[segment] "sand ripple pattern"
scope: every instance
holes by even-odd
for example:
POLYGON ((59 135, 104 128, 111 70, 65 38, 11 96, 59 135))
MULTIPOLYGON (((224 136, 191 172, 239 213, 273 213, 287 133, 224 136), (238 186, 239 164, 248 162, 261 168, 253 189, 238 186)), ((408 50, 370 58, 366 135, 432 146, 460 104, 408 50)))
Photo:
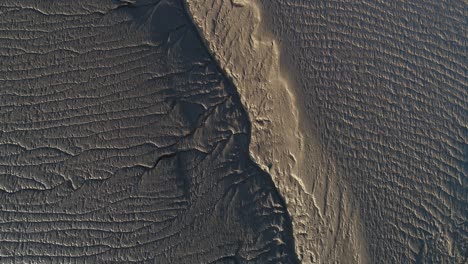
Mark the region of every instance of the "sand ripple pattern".
POLYGON ((0 263, 293 263, 297 261, 293 247, 290 219, 270 177, 256 166, 249 157, 250 124, 233 85, 228 81, 208 54, 180 1, 52 1, 18 1, 4 0, 0 5, 0 263))
POLYGON ((320 142, 336 160, 340 176, 353 190, 359 206, 373 263, 466 263, 468 256, 468 190, 467 163, 468 121, 467 56, 466 50, 467 38, 466 1, 346 1, 264 0, 264 6, 272 29, 289 56, 289 65, 302 87, 300 95, 307 117, 320 131, 320 142))

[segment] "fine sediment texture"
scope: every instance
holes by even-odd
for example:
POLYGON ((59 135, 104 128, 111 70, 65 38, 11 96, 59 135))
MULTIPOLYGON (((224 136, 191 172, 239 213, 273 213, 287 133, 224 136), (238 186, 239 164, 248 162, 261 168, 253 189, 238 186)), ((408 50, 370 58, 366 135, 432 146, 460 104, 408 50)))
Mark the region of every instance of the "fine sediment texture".
POLYGON ((0 263, 296 263, 291 223, 283 201, 270 178, 249 158, 250 124, 233 84, 226 79, 203 45, 181 2, 176 0, 152 1, 126 1, 82 0, 64 2, 48 0, 0 1, 0 263))
POLYGON ((276 40, 280 40, 282 64, 292 79, 296 79, 297 102, 301 112, 301 120, 316 129, 320 144, 335 161, 337 175, 356 198, 352 208, 360 211, 370 263, 468 263, 468 170, 468 144, 467 34, 466 1, 454 0, 379 1, 375 0, 361 1, 262 0, 264 19, 276 40))
POLYGON ((468 263, 468 117, 466 3, 459 0, 376 1, 322 0, 4 0, 0 2, 0 263, 450 263, 468 263))
POLYGON ((278 189, 285 199, 288 210, 292 218, 296 250, 303 263, 364 262, 367 257, 359 225, 359 217, 356 208, 351 207, 352 199, 346 188, 336 176, 334 161, 327 157, 314 135, 309 133, 303 138, 296 99, 288 81, 282 73, 279 62, 280 55, 277 43, 261 30, 261 14, 256 1, 186 0, 187 8, 193 20, 213 55, 239 91, 243 105, 247 109, 252 126, 252 140, 250 146, 250 154, 259 165, 271 175, 278 189))

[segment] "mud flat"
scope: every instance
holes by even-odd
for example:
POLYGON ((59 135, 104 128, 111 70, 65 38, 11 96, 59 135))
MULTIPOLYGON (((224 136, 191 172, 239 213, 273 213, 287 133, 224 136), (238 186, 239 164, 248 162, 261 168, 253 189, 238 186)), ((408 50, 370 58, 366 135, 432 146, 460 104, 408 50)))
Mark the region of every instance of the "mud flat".
POLYGON ((298 263, 293 242, 291 222, 284 203, 269 175, 260 169, 249 156, 250 123, 234 86, 221 71, 206 49, 180 1, 174 0, 157 1, 149 0, 124 1, 98 0, 56 1, 48 0, 20 1, 0 0, 0 263, 298 263))
POLYGON ((257 164, 270 174, 276 186, 285 200, 292 219, 296 251, 303 263, 328 263, 337 261, 342 263, 348 261, 355 263, 365 262, 367 254, 364 247, 359 222, 358 210, 351 206, 353 199, 337 177, 334 162, 320 145, 316 134, 305 125, 301 117, 294 87, 296 80, 290 80, 287 72, 282 69, 280 63, 280 50, 278 44, 267 30, 261 28, 262 15, 257 1, 227 1, 207 0, 203 1, 187 0, 186 6, 205 43, 218 63, 233 83, 240 95, 242 103, 246 109, 252 126, 250 149, 250 154, 257 164))

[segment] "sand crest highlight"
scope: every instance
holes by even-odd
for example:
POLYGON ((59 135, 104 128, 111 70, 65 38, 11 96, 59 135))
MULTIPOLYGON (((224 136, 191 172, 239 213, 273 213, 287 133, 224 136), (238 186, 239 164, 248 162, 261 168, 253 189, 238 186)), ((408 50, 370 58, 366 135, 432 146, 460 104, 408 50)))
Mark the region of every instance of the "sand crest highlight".
MULTIPOLYGON (((269 173, 286 202, 293 222, 296 252, 303 263, 321 263, 327 259, 340 259, 345 255, 350 255, 360 262, 357 246, 351 245, 343 246, 330 244, 331 237, 348 237, 342 241, 357 245, 361 242, 355 240, 356 230, 351 221, 337 222, 339 218, 343 219, 356 217, 346 210, 346 196, 340 190, 328 192, 324 195, 332 196, 331 204, 323 205, 333 207, 327 213, 315 202, 315 198, 304 183, 300 176, 304 157, 305 146, 300 127, 299 111, 293 91, 280 70, 279 47, 275 41, 260 32, 261 14, 259 7, 255 1, 232 0, 228 1, 207 0, 203 1, 186 0, 186 7, 206 45, 227 76, 232 80, 240 95, 241 100, 249 115, 252 129, 251 133, 250 154, 254 160, 261 168, 269 173), (343 228, 333 228, 336 226, 346 226, 343 228)), ((311 161, 317 169, 317 174, 323 174, 324 168, 323 161, 319 159, 311 161)), ((337 189, 337 183, 331 179, 326 186, 331 189, 337 189)), ((327 169, 327 173, 333 174, 333 170, 327 169)))

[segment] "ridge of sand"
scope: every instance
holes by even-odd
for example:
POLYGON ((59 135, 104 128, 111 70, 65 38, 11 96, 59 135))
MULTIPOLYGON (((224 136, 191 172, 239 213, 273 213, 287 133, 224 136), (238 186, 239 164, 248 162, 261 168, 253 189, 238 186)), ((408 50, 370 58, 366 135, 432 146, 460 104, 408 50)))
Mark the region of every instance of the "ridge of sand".
POLYGON ((358 228, 356 224, 356 213, 349 210, 346 205, 349 198, 345 191, 341 191, 335 178, 333 165, 327 164, 315 145, 309 142, 305 144, 300 124, 299 111, 291 86, 280 70, 279 48, 277 42, 259 30, 261 22, 261 12, 258 4, 254 1, 233 0, 229 1, 206 0, 202 1, 186 0, 186 8, 207 47, 227 76, 232 80, 240 95, 242 102, 248 113, 252 128, 251 132, 250 155, 259 166, 270 174, 277 188, 284 198, 292 219, 296 252, 303 263, 325 263, 333 259, 341 262, 344 257, 356 264, 362 262, 362 251, 358 228), (313 168, 315 174, 321 174, 321 177, 307 176, 321 182, 313 186, 324 186, 324 190, 317 191, 324 197, 316 198, 312 192, 316 188, 308 188, 304 182, 306 174, 302 167, 313 168), (313 156, 312 165, 305 165, 305 148, 308 152, 307 157, 313 156), (316 199, 325 201, 321 206, 316 199))

